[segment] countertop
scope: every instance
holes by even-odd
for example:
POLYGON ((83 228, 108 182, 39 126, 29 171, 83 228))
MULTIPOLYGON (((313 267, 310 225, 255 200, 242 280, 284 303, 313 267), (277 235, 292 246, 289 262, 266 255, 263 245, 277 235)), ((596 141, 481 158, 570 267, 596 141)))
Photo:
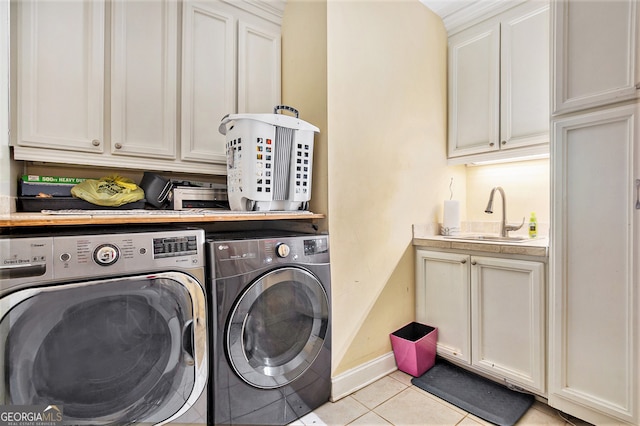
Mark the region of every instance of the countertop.
MULTIPOLYGON (((428 227, 414 225, 413 236, 413 246, 446 250, 456 250, 478 252, 490 254, 518 255, 548 258, 549 240, 547 237, 540 237, 519 242, 487 241, 478 241, 446 238, 447 237, 430 233, 428 227)), ((462 234, 457 237, 466 235, 462 234)))
POLYGON ((98 214, 89 210, 77 214, 13 213, 5 215, 0 215, 0 227, 24 227, 80 225, 147 224, 187 223, 227 222, 250 221, 279 220, 314 220, 326 218, 324 214, 319 214, 306 211, 246 212, 211 210, 192 211, 186 210, 179 211, 157 210, 115 211, 111 214, 98 214))

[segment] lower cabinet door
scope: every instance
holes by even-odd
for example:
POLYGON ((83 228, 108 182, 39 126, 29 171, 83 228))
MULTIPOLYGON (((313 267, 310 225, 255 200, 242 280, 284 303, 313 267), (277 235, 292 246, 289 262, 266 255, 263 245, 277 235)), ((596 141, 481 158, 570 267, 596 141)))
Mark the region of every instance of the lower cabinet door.
POLYGON ((637 103, 554 119, 553 172, 555 176, 552 197, 553 243, 551 256, 549 330, 549 405, 594 424, 639 424, 640 420, 640 360, 639 343, 640 333, 638 263, 638 245, 640 238, 638 195, 640 172, 640 107, 637 103))
POLYGON ((471 321, 472 365, 482 371, 538 393, 545 393, 545 312, 544 263, 520 260, 471 256, 471 321))
POLYGON ((417 250, 416 259, 416 318, 418 322, 438 328, 437 354, 444 357, 469 364, 471 360, 470 326, 469 261, 469 255, 417 250))

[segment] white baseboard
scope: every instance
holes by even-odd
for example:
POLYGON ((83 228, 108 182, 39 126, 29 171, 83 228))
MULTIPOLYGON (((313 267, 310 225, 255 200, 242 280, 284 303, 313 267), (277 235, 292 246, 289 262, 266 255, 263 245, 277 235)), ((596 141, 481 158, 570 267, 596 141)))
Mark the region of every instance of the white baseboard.
POLYGON ((393 352, 390 352, 332 378, 332 390, 331 401, 334 402, 351 394, 356 391, 397 370, 397 368, 393 352))

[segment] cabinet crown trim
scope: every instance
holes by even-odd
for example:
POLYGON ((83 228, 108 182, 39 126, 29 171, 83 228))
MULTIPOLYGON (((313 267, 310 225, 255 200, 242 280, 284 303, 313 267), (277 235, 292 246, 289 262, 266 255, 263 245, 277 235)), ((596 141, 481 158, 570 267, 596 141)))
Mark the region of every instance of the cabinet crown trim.
POLYGON ((442 18, 444 24, 448 34, 450 36, 484 20, 488 19, 501 13, 511 8, 523 3, 528 0, 471 0, 465 1, 447 2, 436 0, 419 0, 427 7, 442 18))
POLYGON ((286 2, 285 0, 271 0, 267 1, 263 0, 221 0, 228 4, 258 15, 276 24, 281 25, 284 13, 286 2))

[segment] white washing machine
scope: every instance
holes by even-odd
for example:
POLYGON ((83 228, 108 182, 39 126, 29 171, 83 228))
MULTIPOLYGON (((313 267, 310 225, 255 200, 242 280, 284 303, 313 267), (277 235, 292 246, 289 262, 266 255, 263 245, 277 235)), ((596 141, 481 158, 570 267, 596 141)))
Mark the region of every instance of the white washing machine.
POLYGON ((221 425, 286 425, 329 401, 331 389, 331 348, 329 235, 297 235, 267 232, 259 234, 214 235, 206 237, 210 267, 207 281, 211 310, 211 329, 210 424, 221 425))
POLYGON ((84 230, 80 233, 70 230, 44 235, 7 235, 0 237, 0 405, 15 416, 28 409, 46 416, 59 416, 63 424, 86 425, 162 424, 175 423, 207 424, 208 335, 204 273, 204 231, 195 229, 84 230))

